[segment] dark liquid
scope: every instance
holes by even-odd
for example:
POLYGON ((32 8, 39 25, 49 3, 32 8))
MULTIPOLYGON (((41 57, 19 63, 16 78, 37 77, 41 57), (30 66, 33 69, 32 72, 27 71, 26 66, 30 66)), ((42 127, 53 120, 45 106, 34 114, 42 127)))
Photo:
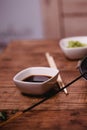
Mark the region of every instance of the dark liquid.
POLYGON ((28 82, 43 82, 51 78, 50 76, 37 75, 34 75, 27 77, 21 81, 28 82))

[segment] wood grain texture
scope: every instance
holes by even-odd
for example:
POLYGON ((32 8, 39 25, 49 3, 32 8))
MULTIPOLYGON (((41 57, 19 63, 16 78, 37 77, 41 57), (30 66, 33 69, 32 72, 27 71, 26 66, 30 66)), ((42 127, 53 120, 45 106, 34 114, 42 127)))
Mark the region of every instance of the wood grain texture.
MULTIPOLYGON (((26 108, 39 101, 43 98, 42 97, 38 97, 27 95, 22 95, 13 82, 13 76, 18 72, 28 67, 35 66, 49 66, 46 59, 45 54, 45 52, 49 52, 54 58, 58 68, 60 69, 60 73, 63 80, 65 84, 69 83, 71 81, 80 74, 78 70, 76 69, 77 61, 71 61, 66 58, 62 52, 58 44, 58 40, 40 40, 36 41, 35 40, 31 41, 14 41, 10 44, 8 46, 4 52, 0 55, 0 110, 8 110, 6 111, 17 109, 20 111, 25 109, 26 108)), ((17 119, 16 119, 0 129, 1 130, 6 130, 10 129, 15 130, 21 129, 22 130, 29 130, 27 129, 34 130, 42 130, 46 129, 57 130, 63 130, 68 129, 75 130, 73 129, 86 130, 87 128, 87 81, 86 81, 82 78, 73 84, 67 89, 69 93, 70 94, 66 96, 63 91, 46 101, 42 104, 34 108, 29 112, 26 113, 17 119)))
POLYGON ((46 110, 48 111, 32 111, 25 114, 21 117, 17 119, 11 123, 8 124, 8 126, 3 126, 5 127, 1 130, 9 130, 9 128, 12 128, 12 130, 19 130, 21 127, 21 129, 30 130, 28 129, 33 130, 49 130, 47 129, 54 130, 64 130, 68 129, 75 130, 73 129, 86 130, 87 128, 86 119, 87 117, 87 111, 74 110, 70 111, 71 110, 65 111, 66 110, 62 111, 64 110, 58 111, 50 111, 46 110))

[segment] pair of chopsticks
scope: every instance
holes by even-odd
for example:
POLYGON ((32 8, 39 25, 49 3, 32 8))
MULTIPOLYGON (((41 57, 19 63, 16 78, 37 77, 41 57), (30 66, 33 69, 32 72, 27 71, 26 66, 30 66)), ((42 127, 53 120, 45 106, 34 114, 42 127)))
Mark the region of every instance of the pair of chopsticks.
MULTIPOLYGON (((49 64, 49 66, 57 69, 56 63, 55 62, 52 56, 47 52, 46 51, 45 55, 49 64)), ((57 80, 58 83, 60 88, 63 88, 65 86, 61 78, 60 74, 59 73, 57 80)), ((66 87, 64 90, 65 94, 68 94, 66 87)))

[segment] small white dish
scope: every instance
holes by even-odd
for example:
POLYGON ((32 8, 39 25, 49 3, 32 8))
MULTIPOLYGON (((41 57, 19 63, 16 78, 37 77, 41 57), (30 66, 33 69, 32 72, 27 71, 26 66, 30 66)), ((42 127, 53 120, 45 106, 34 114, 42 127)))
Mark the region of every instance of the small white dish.
POLYGON ((67 45, 68 47, 68 42, 71 41, 78 41, 82 43, 87 44, 87 36, 81 36, 77 37, 71 37, 65 38, 60 40, 59 44, 61 49, 65 55, 68 59, 75 60, 80 59, 87 55, 87 46, 81 47, 68 48, 67 45))
POLYGON ((26 69, 25 69, 16 74, 13 78, 13 80, 18 89, 23 93, 27 94, 40 95, 44 94, 45 93, 51 89, 54 85, 56 83, 59 72, 59 70, 57 69, 52 68, 48 67, 31 67, 26 69), (45 76, 49 76, 50 78, 43 82, 33 82, 29 81, 28 83, 26 80, 26 82, 22 80, 30 76, 33 76, 31 75, 38 76, 36 75, 45 76))

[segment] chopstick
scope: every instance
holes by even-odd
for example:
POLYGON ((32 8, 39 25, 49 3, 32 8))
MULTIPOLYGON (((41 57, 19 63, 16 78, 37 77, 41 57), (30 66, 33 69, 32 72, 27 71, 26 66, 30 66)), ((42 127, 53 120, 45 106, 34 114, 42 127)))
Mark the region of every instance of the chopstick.
MULTIPOLYGON (((57 69, 56 63, 55 62, 52 56, 47 52, 46 51, 45 55, 49 64, 49 66, 57 69)), ((58 83, 61 89, 62 88, 65 86, 59 73, 57 80, 58 83)), ((67 94, 68 94, 66 87, 65 89, 63 89, 66 95, 67 94)))

